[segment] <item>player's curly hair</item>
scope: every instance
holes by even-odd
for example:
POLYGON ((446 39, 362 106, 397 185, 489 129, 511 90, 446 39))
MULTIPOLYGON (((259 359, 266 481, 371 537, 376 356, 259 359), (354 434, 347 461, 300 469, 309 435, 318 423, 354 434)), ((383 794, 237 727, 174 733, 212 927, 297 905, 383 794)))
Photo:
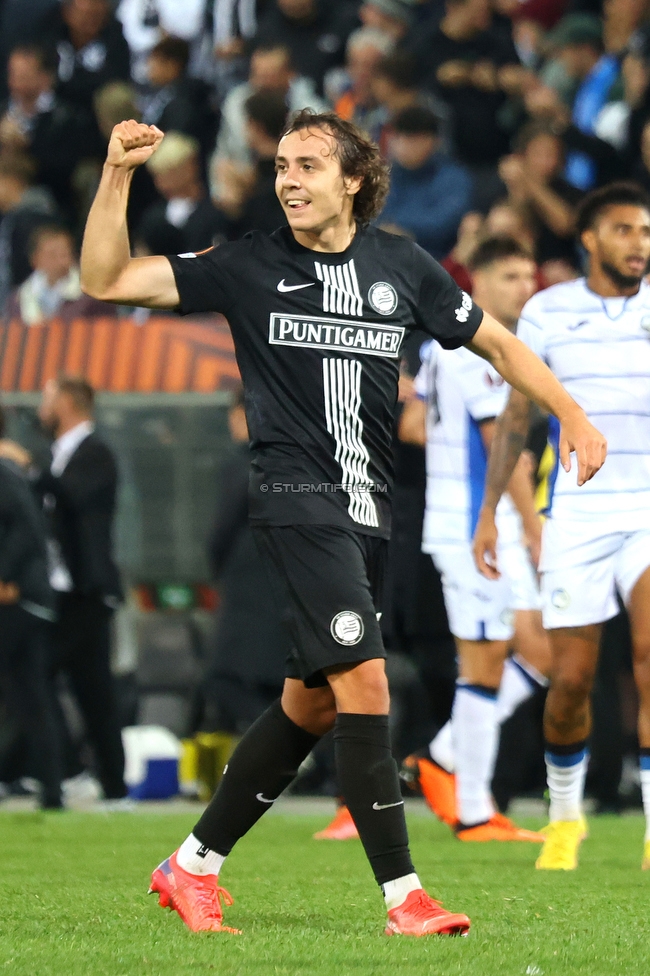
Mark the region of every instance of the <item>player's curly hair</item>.
POLYGON ((340 118, 333 112, 317 113, 309 109, 303 109, 291 116, 281 134, 281 138, 293 132, 309 129, 321 129, 333 136, 337 144, 336 155, 340 163, 344 176, 362 177, 363 183, 354 198, 353 215, 362 226, 369 223, 380 213, 383 208, 389 187, 389 167, 382 157, 378 146, 365 136, 363 132, 353 124, 340 118))
POLYGON ((650 211, 650 197, 642 186, 637 183, 629 181, 617 181, 603 186, 587 194, 578 207, 576 226, 578 238, 587 230, 593 228, 605 210, 612 206, 623 205, 628 205, 640 207, 650 211))

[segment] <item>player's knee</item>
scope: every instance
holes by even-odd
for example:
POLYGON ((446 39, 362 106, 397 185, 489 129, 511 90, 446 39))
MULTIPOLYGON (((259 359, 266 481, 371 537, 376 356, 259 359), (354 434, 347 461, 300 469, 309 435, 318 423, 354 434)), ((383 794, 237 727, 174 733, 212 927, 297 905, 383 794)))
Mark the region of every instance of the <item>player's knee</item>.
POLYGON ((593 684, 593 673, 591 669, 575 667, 564 667, 553 676, 552 686, 556 694, 568 700, 574 705, 585 701, 590 695, 593 684))
POLYGON ((339 712, 356 712, 387 713, 389 706, 389 692, 383 659, 373 659, 330 674, 328 678, 336 700, 336 707, 339 712))
POLYGON ((650 694, 650 637, 634 641, 634 672, 636 683, 641 693, 650 694))

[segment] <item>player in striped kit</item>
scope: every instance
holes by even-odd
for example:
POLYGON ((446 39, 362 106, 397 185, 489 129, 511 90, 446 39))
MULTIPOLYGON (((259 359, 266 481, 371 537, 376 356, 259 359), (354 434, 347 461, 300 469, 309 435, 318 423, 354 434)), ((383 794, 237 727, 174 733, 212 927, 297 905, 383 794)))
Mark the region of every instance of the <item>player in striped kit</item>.
MULTIPOLYGON (((550 798, 550 825, 537 868, 567 871, 576 867, 580 843, 586 834, 582 803, 591 722, 590 697, 597 661, 602 623, 618 613, 617 592, 626 605, 631 625, 635 676, 639 697, 638 727, 642 789, 646 826, 643 868, 650 869, 650 289, 643 279, 650 257, 650 200, 639 186, 619 182, 596 190, 583 201, 578 223, 580 239, 589 256, 588 277, 555 286, 535 295, 523 309, 517 335, 546 362, 609 440, 608 465, 579 493, 558 463, 552 473, 548 515, 543 534, 541 563, 544 626, 549 630, 553 652, 551 683, 545 714, 546 761, 550 798)), ((498 577, 494 511, 523 445, 529 417, 527 400, 514 390, 497 427, 488 469, 485 498, 475 538, 475 553, 480 570, 491 579, 498 577)), ((551 417, 551 441, 557 441, 557 424, 551 417)))

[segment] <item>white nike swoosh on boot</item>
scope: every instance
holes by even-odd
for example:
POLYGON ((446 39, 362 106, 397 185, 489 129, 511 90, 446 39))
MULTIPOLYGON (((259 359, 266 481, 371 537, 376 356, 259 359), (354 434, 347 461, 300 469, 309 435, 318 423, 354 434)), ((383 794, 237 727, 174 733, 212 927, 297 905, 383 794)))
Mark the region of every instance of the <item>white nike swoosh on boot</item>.
POLYGON ((285 285, 285 279, 283 279, 278 283, 277 288, 278 292, 284 293, 289 292, 296 290, 302 289, 313 286, 315 283, 313 282, 295 285, 285 285))
POLYGON ((257 795, 256 793, 256 799, 257 799, 261 802, 268 804, 270 804, 274 803, 277 798, 269 799, 265 798, 262 793, 258 793, 257 795))
POLYGON ((381 810, 393 807, 396 807, 400 805, 404 805, 404 800, 393 803, 385 804, 381 805, 377 803, 378 802, 373 803, 373 809, 378 811, 381 810))

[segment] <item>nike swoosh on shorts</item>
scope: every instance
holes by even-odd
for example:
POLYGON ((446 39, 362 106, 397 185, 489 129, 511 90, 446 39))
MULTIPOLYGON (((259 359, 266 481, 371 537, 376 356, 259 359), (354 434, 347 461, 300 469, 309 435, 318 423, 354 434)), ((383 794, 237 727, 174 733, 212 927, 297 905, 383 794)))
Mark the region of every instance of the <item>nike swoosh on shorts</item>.
POLYGON ((404 804, 404 800, 393 803, 379 805, 377 802, 373 803, 373 810, 377 810, 377 811, 399 806, 404 804))

